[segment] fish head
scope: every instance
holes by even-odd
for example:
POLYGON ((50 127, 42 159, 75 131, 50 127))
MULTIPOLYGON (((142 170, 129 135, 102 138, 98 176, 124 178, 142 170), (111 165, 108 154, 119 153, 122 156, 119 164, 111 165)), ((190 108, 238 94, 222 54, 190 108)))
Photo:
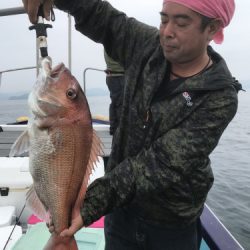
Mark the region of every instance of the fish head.
POLYGON ((58 119, 62 122, 63 121, 79 121, 83 119, 90 120, 90 113, 88 104, 84 93, 80 85, 76 79, 71 73, 69 69, 67 69, 63 63, 59 64, 55 68, 51 69, 51 61, 45 57, 41 63, 41 69, 36 83, 29 97, 29 104, 30 108, 36 119, 58 119))

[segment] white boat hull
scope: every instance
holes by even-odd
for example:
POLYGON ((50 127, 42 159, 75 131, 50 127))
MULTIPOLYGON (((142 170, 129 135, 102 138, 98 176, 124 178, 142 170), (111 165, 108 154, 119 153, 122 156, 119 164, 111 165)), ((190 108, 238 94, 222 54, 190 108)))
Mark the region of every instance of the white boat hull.
MULTIPOLYGON (((9 190, 6 196, 0 195, 0 206, 14 206, 16 209, 16 217, 20 217, 19 216, 25 204, 26 194, 33 182, 29 170, 29 161, 28 157, 0 157, 0 188, 9 190)), ((104 166, 102 158, 100 157, 95 170, 90 177, 89 184, 95 179, 100 177, 104 175, 104 166)), ((27 224, 28 219, 32 213, 31 209, 25 206, 25 208, 20 218, 20 224, 27 224)), ((0 224, 1 227, 1 221, 0 224)))

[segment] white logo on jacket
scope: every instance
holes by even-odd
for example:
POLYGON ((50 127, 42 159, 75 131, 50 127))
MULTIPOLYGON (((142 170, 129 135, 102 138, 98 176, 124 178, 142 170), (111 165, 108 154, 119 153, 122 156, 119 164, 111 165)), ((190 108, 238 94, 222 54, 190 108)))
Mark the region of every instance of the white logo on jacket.
POLYGON ((192 100, 191 97, 188 92, 183 92, 182 94, 186 101, 187 106, 191 107, 193 104, 194 103, 190 100, 192 100))

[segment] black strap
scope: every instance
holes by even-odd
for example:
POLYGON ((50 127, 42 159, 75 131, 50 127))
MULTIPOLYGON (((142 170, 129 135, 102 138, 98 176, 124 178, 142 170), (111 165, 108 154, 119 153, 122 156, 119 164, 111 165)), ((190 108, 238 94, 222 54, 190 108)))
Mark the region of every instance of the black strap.
POLYGON ((122 74, 124 74, 124 71, 114 71, 107 69, 103 71, 108 75, 122 74))

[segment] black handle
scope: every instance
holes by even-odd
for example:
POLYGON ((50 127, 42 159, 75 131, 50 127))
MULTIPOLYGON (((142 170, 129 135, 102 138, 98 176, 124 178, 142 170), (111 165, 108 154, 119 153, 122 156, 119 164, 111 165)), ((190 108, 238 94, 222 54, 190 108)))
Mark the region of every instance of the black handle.
MULTIPOLYGON (((52 28, 52 25, 48 24, 45 24, 42 19, 39 23, 39 19, 38 22, 38 23, 29 27, 30 30, 35 30, 36 32, 36 37, 39 38, 40 44, 40 48, 41 56, 44 57, 48 56, 47 44, 45 47, 42 42, 46 42, 47 32, 47 28, 52 28)), ((38 18, 40 17, 44 18, 43 4, 42 3, 39 7, 38 12, 38 18)))
POLYGON ((43 4, 40 4, 38 11, 38 17, 41 16, 39 17, 45 18, 43 8, 43 4))
POLYGON ((40 23, 33 25, 28 28, 31 30, 35 29, 36 30, 36 34, 37 38, 41 36, 43 36, 47 37, 47 34, 46 29, 48 28, 52 28, 52 25, 48 24, 38 24, 40 23))

